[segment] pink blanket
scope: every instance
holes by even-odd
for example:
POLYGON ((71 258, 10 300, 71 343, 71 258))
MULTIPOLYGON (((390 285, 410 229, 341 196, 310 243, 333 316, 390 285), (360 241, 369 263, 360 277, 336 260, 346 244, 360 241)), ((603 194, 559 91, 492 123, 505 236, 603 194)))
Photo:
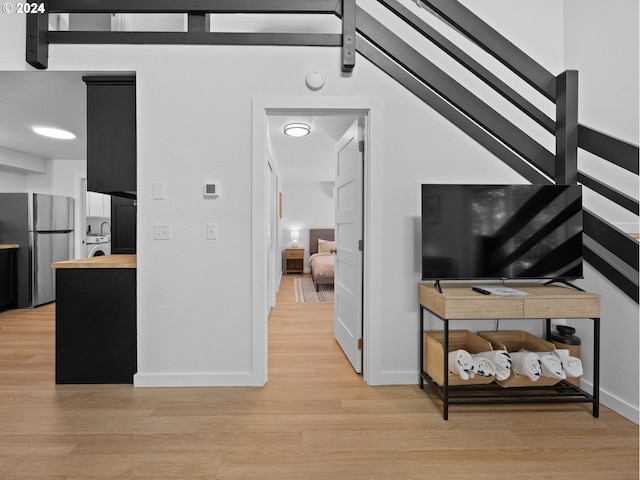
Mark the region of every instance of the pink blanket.
POLYGON ((334 276, 335 268, 335 253, 324 252, 326 253, 318 253, 311 255, 309 261, 315 276, 323 276, 330 277, 334 276))

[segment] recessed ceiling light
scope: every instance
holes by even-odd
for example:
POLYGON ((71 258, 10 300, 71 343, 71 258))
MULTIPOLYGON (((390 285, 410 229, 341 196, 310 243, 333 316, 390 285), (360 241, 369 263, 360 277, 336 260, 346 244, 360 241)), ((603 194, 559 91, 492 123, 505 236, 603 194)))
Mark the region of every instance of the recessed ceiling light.
POLYGON ((71 132, 60 129, 49 127, 33 127, 33 131, 38 134, 44 136, 51 138, 68 140, 76 138, 76 135, 71 132))
POLYGON ((284 133, 289 136, 296 137, 300 137, 308 135, 310 132, 310 126, 306 124, 302 123, 291 123, 284 126, 284 133))

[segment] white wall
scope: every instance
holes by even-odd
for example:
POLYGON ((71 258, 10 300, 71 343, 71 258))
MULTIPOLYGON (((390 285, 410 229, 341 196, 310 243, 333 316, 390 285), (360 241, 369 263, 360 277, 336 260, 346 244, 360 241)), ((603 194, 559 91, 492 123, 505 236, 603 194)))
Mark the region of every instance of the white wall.
MULTIPOLYGON (((638 353, 638 347, 640 335, 639 322, 640 314, 636 303, 620 291, 594 269, 585 264, 585 279, 579 282, 582 289, 601 294, 601 326, 600 397, 603 404, 636 423, 640 423, 638 400, 640 373, 638 353)), ((592 352, 593 332, 591 322, 569 320, 568 324, 576 327, 576 335, 581 338, 583 352, 592 352)), ((592 368, 588 367, 585 371, 586 387, 591 389, 592 368)))
POLYGON ((73 197, 77 201, 79 200, 78 196, 79 182, 82 177, 86 176, 86 160, 68 160, 54 159, 47 161, 46 173, 42 174, 29 174, 27 177, 27 191, 35 193, 40 193, 73 197))
MULTIPOLYGON (((639 3, 635 0, 617 0, 606 5, 594 0, 565 0, 565 22, 566 34, 565 53, 567 65, 579 71, 579 122, 602 132, 613 133, 617 137, 637 145, 639 141, 640 121, 637 108, 618 108, 624 106, 639 104, 639 62, 640 56, 638 20, 639 16, 639 3), (608 33, 603 35, 595 34, 600 31, 608 33)), ((636 176, 589 153, 579 150, 579 169, 637 199, 638 195, 638 180, 636 176)), ((639 233, 637 217, 596 194, 589 192, 585 196, 585 205, 623 230, 630 233, 639 233)))
POLYGON ((564 59, 564 51, 562 47, 564 40, 564 31, 563 3, 556 0, 537 0, 533 2, 526 0, 458 0, 464 5, 496 30, 552 73, 557 75, 566 69, 564 59))
MULTIPOLYGON (((288 47, 115 46, 50 45, 50 70, 129 71, 137 72, 138 146, 138 368, 135 385, 260 385, 265 380, 263 358, 259 353, 266 339, 254 329, 251 303, 252 285, 264 279, 251 279, 252 262, 262 262, 262 257, 251 258, 252 239, 261 238, 252 231, 252 186, 258 171, 252 171, 251 104, 256 96, 296 95, 313 99, 362 96, 378 99, 375 150, 369 172, 371 215, 369 253, 375 260, 370 266, 371 319, 378 343, 370 345, 370 352, 377 352, 370 383, 416 383, 418 378, 418 336, 417 282, 420 277, 419 246, 420 184, 427 182, 490 183, 523 183, 522 179, 359 55, 353 75, 340 74, 340 49, 288 47), (304 86, 305 73, 311 69, 323 71, 327 82, 320 92, 311 92, 304 86), (223 194, 213 201, 202 198, 202 182, 220 180, 223 194), (172 238, 168 241, 153 241, 153 224, 171 223, 172 238), (166 200, 152 200, 153 181, 166 181, 166 200), (206 240, 205 224, 218 223, 218 241, 206 240)), ((530 26, 531 13, 542 19, 550 12, 554 19, 560 7, 547 0, 541 8, 529 1, 506 2, 485 2, 506 7, 487 11, 515 31, 541 63, 558 64, 558 44, 539 39, 561 35, 557 22, 550 22, 551 34, 530 26)), ((24 62, 24 19, 17 16, 4 15, 0 17, 0 42, 8 47, 0 50, 0 69, 31 69, 24 62)), ((607 379, 606 392, 637 409, 637 396, 617 379, 607 379)), ((622 369, 620 379, 636 373, 622 361, 605 358, 602 369, 622 369)), ((637 363, 637 340, 623 354, 627 360, 637 363)), ((638 317, 637 308, 622 311, 625 325, 638 317)), ((616 349, 609 336, 602 343, 602 351, 616 349)), ((593 290, 608 296, 613 295, 608 288, 600 288, 595 280, 593 290)), ((630 107, 614 100, 614 108, 622 110, 630 107)), ((486 3, 475 0, 474 7, 481 8, 486 3)))
POLYGON ((7 193, 21 193, 27 191, 27 177, 25 174, 9 171, 4 170, 0 170, 0 192, 7 193))
POLYGON ((579 70, 579 122, 604 132, 614 131, 617 137, 638 145, 640 130, 640 121, 637 108, 618 108, 623 105, 636 106, 640 103, 639 94, 639 3, 635 0, 615 0, 606 4, 595 0, 564 0, 565 40, 564 50, 567 68, 579 70))
POLYGON ((283 198, 283 216, 282 220, 284 248, 291 245, 290 230, 299 230, 299 246, 305 248, 305 258, 304 267, 306 272, 310 272, 308 263, 309 253, 309 228, 334 228, 335 208, 333 197, 333 182, 284 182, 282 186, 283 198))
POLYGON ((78 193, 78 179, 86 175, 86 161, 82 160, 58 160, 54 159, 43 161, 42 172, 36 172, 38 173, 26 171, 18 172, 0 168, 0 191, 9 192, 24 192, 39 193, 75 197, 78 193))
POLYGON ((6 148, 0 146, 0 172, 4 172, 17 173, 25 175, 29 173, 44 173, 46 170, 46 159, 38 157, 21 152, 6 148))

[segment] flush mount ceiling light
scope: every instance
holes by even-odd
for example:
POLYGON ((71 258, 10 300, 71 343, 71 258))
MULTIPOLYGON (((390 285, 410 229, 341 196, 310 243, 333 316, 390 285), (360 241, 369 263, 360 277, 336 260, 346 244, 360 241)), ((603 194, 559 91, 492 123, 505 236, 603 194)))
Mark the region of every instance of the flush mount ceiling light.
POLYGON ((51 138, 68 140, 76 138, 76 135, 71 132, 65 130, 49 127, 42 127, 38 126, 31 129, 37 134, 51 138))
POLYGON ((308 135, 310 132, 310 126, 306 124, 302 123, 291 123, 284 126, 284 133, 289 136, 296 137, 300 137, 308 135))

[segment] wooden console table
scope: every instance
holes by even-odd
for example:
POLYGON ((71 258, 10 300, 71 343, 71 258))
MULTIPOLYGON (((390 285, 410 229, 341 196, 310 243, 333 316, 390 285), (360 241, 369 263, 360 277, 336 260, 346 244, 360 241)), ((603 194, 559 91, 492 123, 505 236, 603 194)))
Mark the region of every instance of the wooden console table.
POLYGON ((532 403, 592 403, 592 415, 597 418, 599 414, 600 295, 579 291, 565 286, 513 285, 515 289, 531 294, 527 296, 506 297, 493 294, 485 295, 471 290, 472 284, 442 284, 442 294, 431 283, 421 282, 419 286, 420 320, 420 339, 424 330, 424 314, 425 310, 442 320, 444 327, 443 385, 438 385, 424 369, 424 341, 420 341, 420 388, 424 389, 425 380, 435 390, 443 402, 443 418, 447 421, 450 404, 532 403), (593 359, 593 394, 589 393, 567 381, 562 381, 552 386, 512 387, 504 388, 496 384, 449 386, 448 373, 449 320, 501 319, 519 319, 523 320, 546 319, 546 339, 550 340, 551 318, 592 319, 594 332, 593 359))

